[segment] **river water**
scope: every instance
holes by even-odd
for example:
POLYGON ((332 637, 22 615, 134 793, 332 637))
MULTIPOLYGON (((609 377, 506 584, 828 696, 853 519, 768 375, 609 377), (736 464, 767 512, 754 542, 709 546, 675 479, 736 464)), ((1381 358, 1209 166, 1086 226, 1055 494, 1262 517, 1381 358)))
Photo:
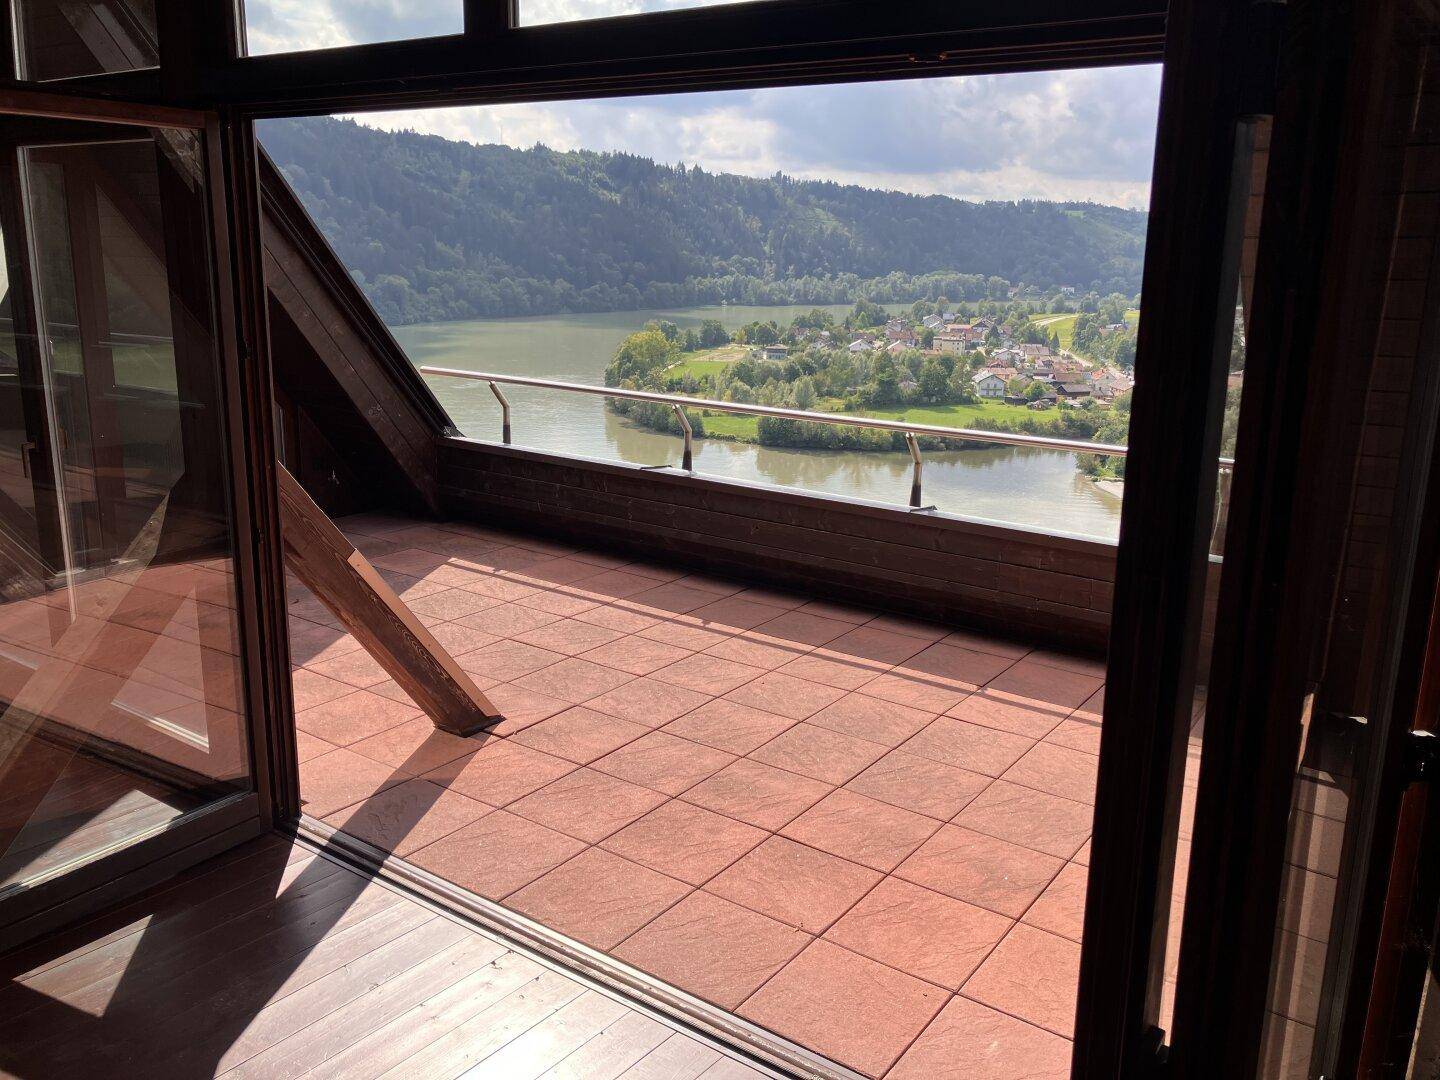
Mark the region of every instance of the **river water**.
MULTIPOLYGON (((662 311, 639 311, 419 324, 394 329, 412 362, 601 385, 605 366, 621 340, 651 318, 667 318, 685 329, 715 317, 731 330, 752 321, 774 319, 783 326, 809 306, 752 307, 718 306, 662 311)), ((947 513, 1004 524, 1113 540, 1118 532, 1120 499, 1079 475, 1068 452, 997 447, 925 453, 924 501, 947 513)), ((905 506, 910 493, 911 463, 907 454, 777 449, 700 438, 695 444, 694 468, 698 473, 905 506)), ((521 387, 506 387, 512 406, 512 440, 515 444, 572 456, 649 465, 680 464, 681 439, 637 428, 606 410, 599 397, 521 387)), ((486 383, 430 376, 427 380, 463 434, 482 439, 500 439, 500 410, 486 383)), ((828 307, 840 318, 849 307, 828 307)))

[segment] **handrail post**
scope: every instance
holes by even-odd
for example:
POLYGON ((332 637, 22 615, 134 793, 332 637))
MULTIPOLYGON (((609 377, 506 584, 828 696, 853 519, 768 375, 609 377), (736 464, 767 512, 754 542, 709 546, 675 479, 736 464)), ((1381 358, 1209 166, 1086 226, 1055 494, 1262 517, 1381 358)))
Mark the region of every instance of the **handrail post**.
POLYGON ((489 386, 502 408, 502 442, 506 445, 511 444, 511 417, 510 404, 498 385, 493 381, 489 381, 489 386))
POLYGON ((688 472, 693 471, 693 433, 691 425, 681 405, 672 403, 672 409, 683 432, 684 442, 682 465, 683 469, 688 472))
POLYGON ((923 464, 916 436, 911 432, 905 432, 905 440, 913 462, 913 475, 910 502, 911 508, 919 508, 922 504, 922 472, 923 464))

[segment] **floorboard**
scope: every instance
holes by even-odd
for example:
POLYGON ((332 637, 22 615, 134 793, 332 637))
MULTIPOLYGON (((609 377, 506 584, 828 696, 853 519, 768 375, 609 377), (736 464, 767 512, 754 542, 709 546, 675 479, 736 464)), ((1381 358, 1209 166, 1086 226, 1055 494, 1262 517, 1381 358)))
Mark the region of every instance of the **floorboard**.
POLYGON ((297 843, 270 839, 243 847, 87 922, 0 958, 0 1075, 31 1080, 89 1075, 255 1078, 328 1077, 457 1077, 693 1079, 727 1058, 712 1047, 377 881, 372 881, 297 843))

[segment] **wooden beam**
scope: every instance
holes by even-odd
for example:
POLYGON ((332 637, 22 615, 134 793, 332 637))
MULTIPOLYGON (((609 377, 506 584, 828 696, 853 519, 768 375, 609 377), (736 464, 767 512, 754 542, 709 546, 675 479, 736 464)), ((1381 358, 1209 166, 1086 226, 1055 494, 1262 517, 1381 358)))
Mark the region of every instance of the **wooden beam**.
POLYGON ((359 551, 343 535, 284 466, 276 463, 286 564, 442 730, 462 736, 471 735, 501 718, 497 710, 359 551))

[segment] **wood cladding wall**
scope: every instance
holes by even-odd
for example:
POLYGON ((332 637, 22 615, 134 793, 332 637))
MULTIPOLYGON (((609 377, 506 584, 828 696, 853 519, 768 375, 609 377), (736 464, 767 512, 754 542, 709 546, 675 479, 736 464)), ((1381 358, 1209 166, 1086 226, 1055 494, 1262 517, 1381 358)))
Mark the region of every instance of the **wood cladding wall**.
POLYGON ((1105 650, 1116 560, 1114 544, 965 521, 961 519, 626 465, 588 461, 460 438, 443 438, 438 442, 442 512, 448 518, 536 529, 591 545, 601 544, 651 559, 683 561, 687 567, 739 575, 767 585, 969 627, 1029 642, 1097 654, 1105 650))

